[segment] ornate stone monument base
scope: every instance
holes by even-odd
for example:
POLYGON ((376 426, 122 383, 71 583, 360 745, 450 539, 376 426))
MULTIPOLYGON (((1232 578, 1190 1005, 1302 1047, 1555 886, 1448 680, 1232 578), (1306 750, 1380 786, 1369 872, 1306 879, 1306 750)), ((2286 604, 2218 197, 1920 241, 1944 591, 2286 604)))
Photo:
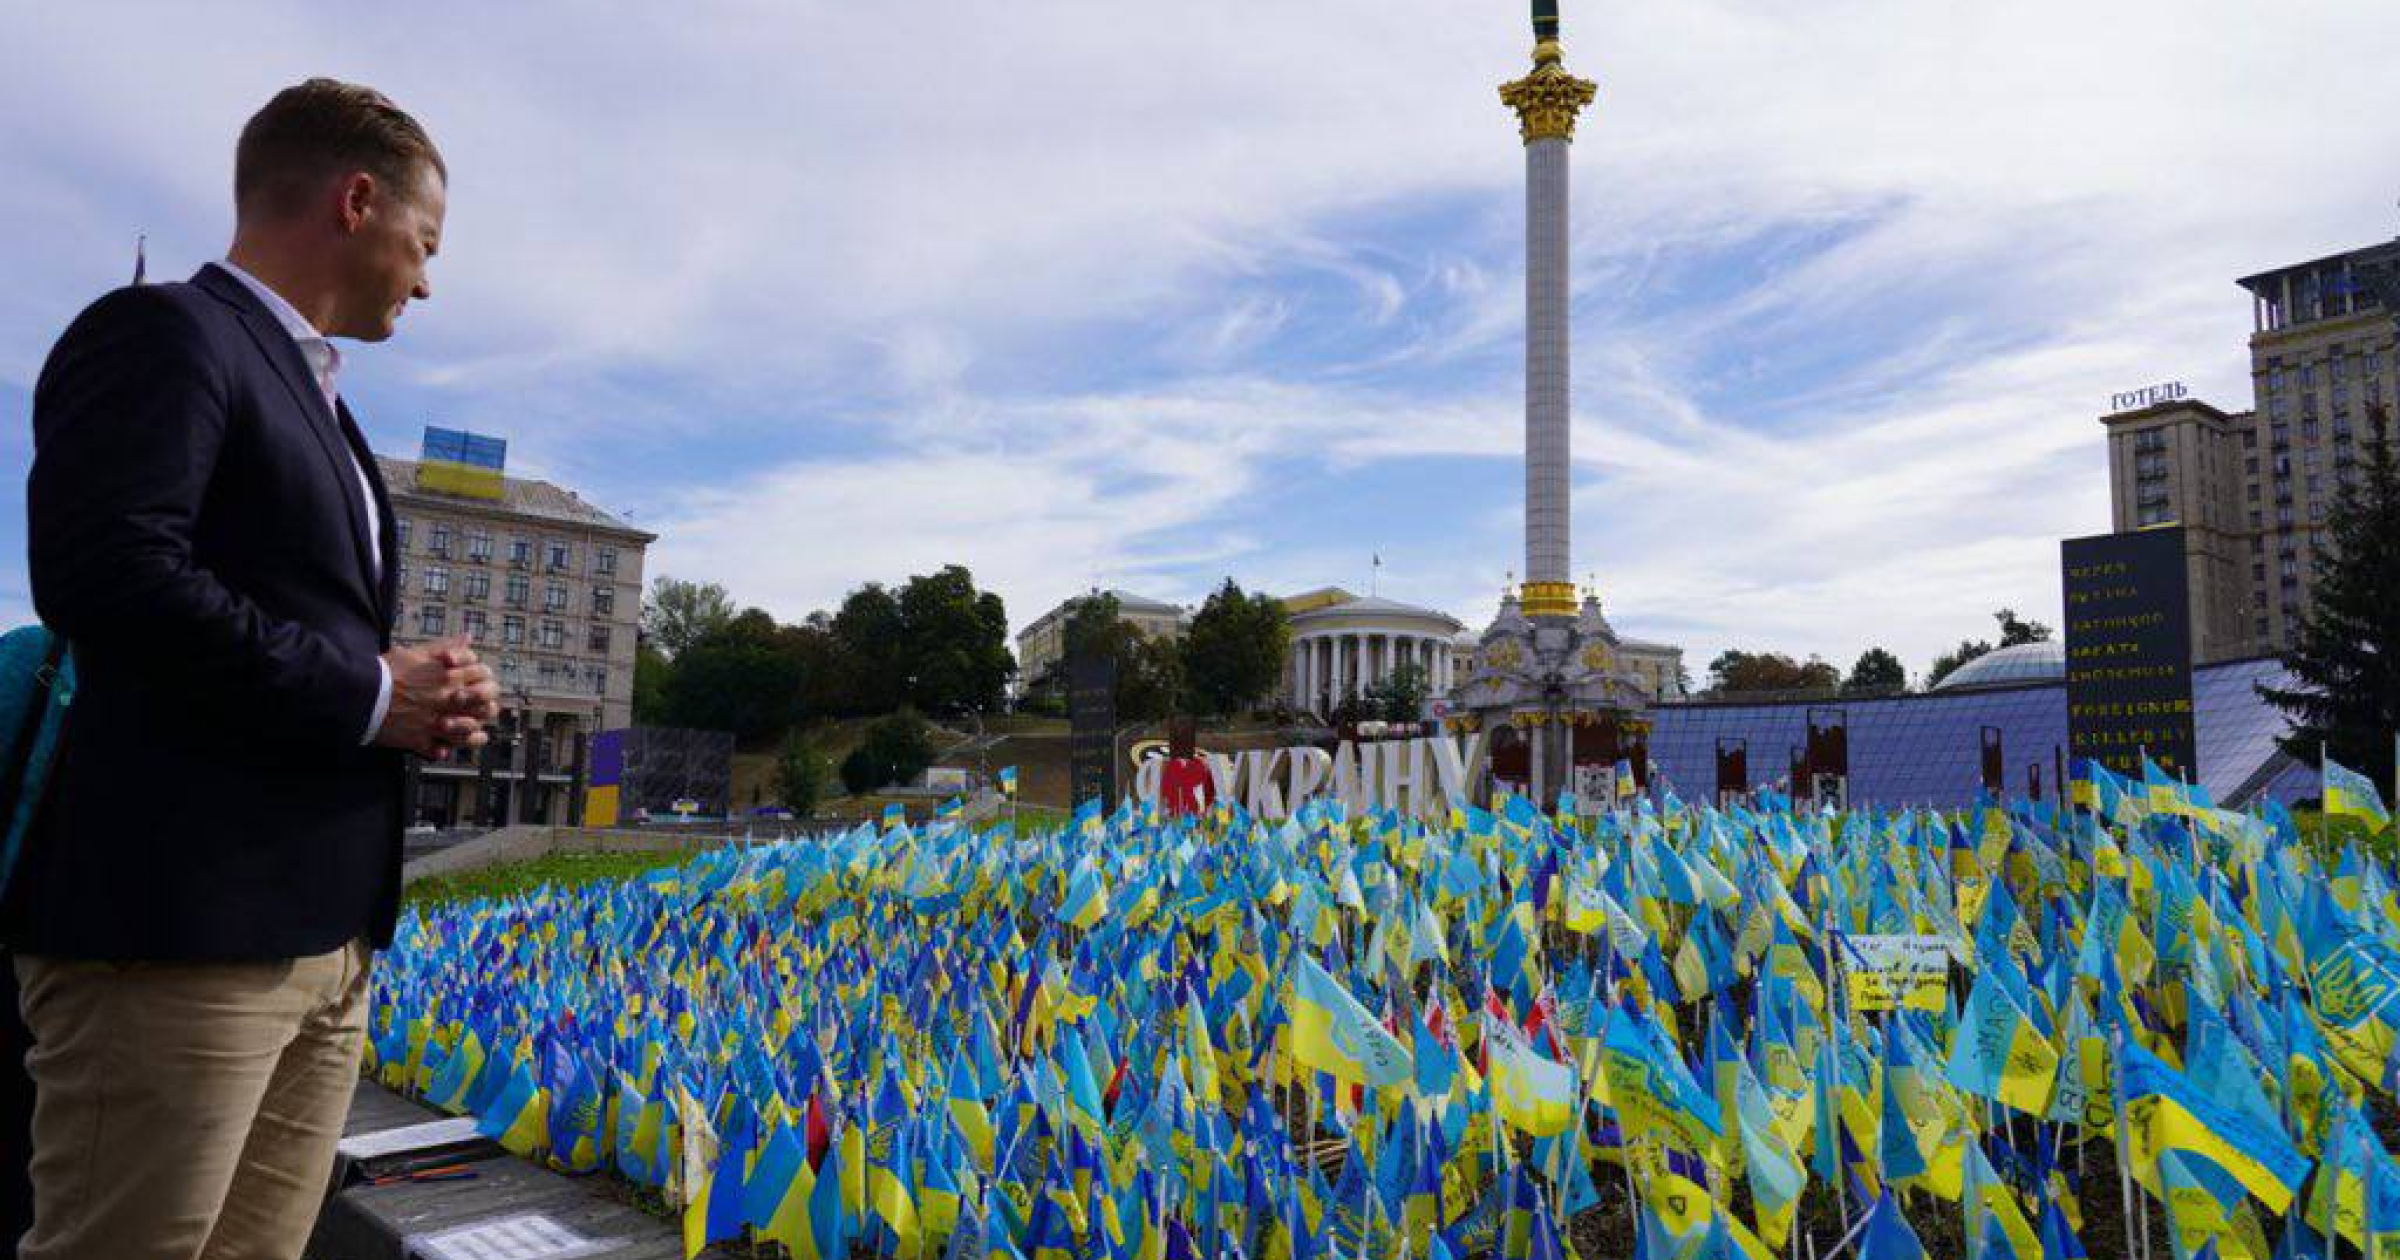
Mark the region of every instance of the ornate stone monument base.
POLYGON ((1587 593, 1574 617, 1527 616, 1518 594, 1505 594, 1497 618, 1480 638, 1473 673, 1452 695, 1452 712, 1446 723, 1456 731, 1483 731, 1492 789, 1504 786, 1526 793, 1546 808, 1561 790, 1583 791, 1590 778, 1624 764, 1642 781, 1647 778, 1648 696, 1634 678, 1620 670, 1617 635, 1604 616, 1597 598, 1587 593))

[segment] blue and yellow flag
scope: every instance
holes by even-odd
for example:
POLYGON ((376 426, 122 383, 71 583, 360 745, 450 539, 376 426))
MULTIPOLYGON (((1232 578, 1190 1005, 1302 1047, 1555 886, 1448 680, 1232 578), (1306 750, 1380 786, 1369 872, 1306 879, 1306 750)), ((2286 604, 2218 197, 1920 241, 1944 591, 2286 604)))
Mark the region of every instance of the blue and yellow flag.
POLYGON ((1413 1069, 1409 1052, 1333 977, 1310 956, 1302 952, 1293 984, 1290 1007, 1291 1051, 1296 1061, 1349 1082, 1378 1088, 1401 1084, 1412 1079, 1413 1069))
POLYGON ((2121 1041, 2120 1077, 2135 1170, 2146 1175, 2146 1184, 2157 1185, 2157 1160, 2163 1152, 2180 1152, 2198 1156, 2222 1169, 2274 1214, 2286 1211, 2311 1165, 2280 1128, 2203 1095, 2182 1074, 2130 1038, 2121 1041))
POLYGON ((2390 815, 2374 783, 2366 777, 2327 758, 2323 763, 2322 808, 2325 815, 2357 818, 2378 829, 2390 823, 2390 815))

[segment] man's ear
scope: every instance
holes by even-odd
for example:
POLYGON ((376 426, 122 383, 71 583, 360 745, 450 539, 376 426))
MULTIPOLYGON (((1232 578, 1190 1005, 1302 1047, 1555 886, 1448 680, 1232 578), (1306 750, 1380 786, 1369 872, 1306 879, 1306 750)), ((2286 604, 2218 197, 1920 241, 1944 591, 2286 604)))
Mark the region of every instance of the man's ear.
POLYGON ((362 227, 372 211, 374 203, 380 191, 373 176, 364 170, 352 172, 344 177, 338 187, 337 208, 337 220, 344 233, 355 233, 362 227))

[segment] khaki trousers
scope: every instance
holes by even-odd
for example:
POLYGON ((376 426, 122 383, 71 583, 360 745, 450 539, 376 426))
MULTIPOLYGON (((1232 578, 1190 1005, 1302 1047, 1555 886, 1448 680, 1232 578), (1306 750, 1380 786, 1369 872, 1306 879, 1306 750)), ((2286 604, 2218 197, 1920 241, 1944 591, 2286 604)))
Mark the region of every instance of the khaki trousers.
POLYGON ((35 1043, 26 1061, 35 1086, 33 1145, 34 1224, 17 1254, 26 1260, 296 1260, 304 1249, 328 1189, 331 1165, 357 1080, 366 1020, 371 955, 361 941, 325 955, 261 964, 116 963, 29 957, 17 959, 22 1009, 35 1043))

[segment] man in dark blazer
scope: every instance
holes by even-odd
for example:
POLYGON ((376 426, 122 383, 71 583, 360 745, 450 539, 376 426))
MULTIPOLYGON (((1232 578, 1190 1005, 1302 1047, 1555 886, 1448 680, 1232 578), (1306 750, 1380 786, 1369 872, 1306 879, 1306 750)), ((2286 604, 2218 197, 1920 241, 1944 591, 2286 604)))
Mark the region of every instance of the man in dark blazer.
POLYGON ((58 766, 0 916, 32 1035, 34 1223, 19 1252, 30 1259, 297 1257, 311 1231, 359 1066, 372 949, 389 943, 398 906, 403 752, 433 757, 480 744, 497 707, 496 684, 465 643, 393 647, 396 562, 392 513, 371 453, 340 394, 335 337, 383 341, 410 300, 423 300, 444 214, 447 171, 422 127, 377 92, 317 79, 277 95, 246 125, 235 154, 236 233, 227 257, 186 282, 116 290, 82 312, 55 347, 34 390, 35 457, 28 494, 31 583, 39 615, 73 644, 80 678, 58 766))

